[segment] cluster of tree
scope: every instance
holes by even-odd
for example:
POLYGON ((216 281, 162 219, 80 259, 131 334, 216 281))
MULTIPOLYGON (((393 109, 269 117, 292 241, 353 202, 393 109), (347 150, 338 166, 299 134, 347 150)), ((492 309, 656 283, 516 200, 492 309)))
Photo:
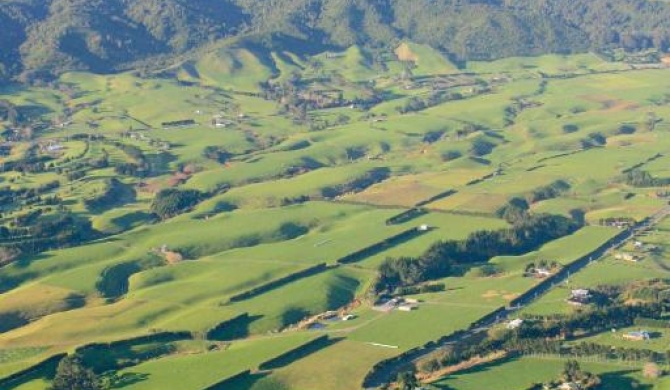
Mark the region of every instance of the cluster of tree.
POLYGON ((599 132, 588 133, 587 137, 581 139, 580 141, 582 149, 587 149, 596 147, 600 147, 606 145, 607 141, 606 136, 599 132))
POLYGON ((427 98, 422 98, 414 96, 409 99, 402 105, 396 107, 396 111, 402 114, 421 111, 448 101, 460 100, 464 98, 463 94, 456 92, 439 91, 431 93, 427 98))
POLYGON ((504 219, 508 222, 513 224, 521 222, 527 218, 530 207, 526 199, 518 197, 515 197, 511 199, 504 205, 496 211, 496 215, 500 218, 504 219))
POLYGON ((145 177, 147 173, 146 167, 134 163, 124 162, 115 164, 114 169, 117 174, 127 176, 141 177, 145 177))
POLYGON ((29 205, 41 201, 41 196, 54 190, 60 187, 60 181, 54 180, 34 188, 17 188, 15 189, 9 186, 0 188, 0 204, 5 206, 19 204, 29 205))
POLYGON ((405 38, 429 45, 447 54, 456 61, 488 59, 553 52, 566 53, 619 48, 635 51, 653 48, 666 52, 670 46, 670 6, 664 2, 644 0, 595 0, 575 2, 571 0, 550 0, 541 2, 477 0, 450 1, 418 0, 280 0, 273 2, 261 2, 257 0, 205 0, 194 2, 179 0, 157 0, 112 2, 101 0, 25 0, 20 3, 0 2, 0 23, 4 26, 0 44, 4 49, 0 55, 0 75, 16 75, 23 71, 25 79, 75 69, 85 69, 106 73, 145 60, 139 71, 163 65, 184 52, 228 36, 244 37, 251 47, 312 53, 334 47, 347 47, 354 44, 365 45, 369 62, 383 64, 383 49, 405 38))
POLYGON ((15 171, 21 173, 41 173, 45 172, 50 168, 50 163, 55 159, 50 156, 43 155, 41 156, 27 156, 24 158, 17 160, 3 163, 0 169, 3 172, 15 171))
POLYGON ((94 195, 83 200, 84 205, 90 210, 108 208, 118 203, 123 201, 124 197, 131 194, 134 196, 134 192, 131 188, 115 178, 106 179, 104 183, 104 189, 94 195))
POLYGON ((100 377, 89 368, 85 366, 81 357, 77 355, 68 355, 61 360, 57 367, 56 374, 52 382, 51 390, 103 390, 103 383, 100 377))
POLYGON ((204 148, 203 153, 204 157, 215 161, 224 165, 233 155, 224 148, 220 146, 213 146, 211 145, 204 148))
POLYGON ((436 242, 423 255, 416 257, 387 258, 379 268, 379 273, 375 286, 376 292, 393 291, 397 288, 412 285, 429 280, 449 276, 453 271, 465 266, 485 262, 496 256, 503 255, 519 255, 532 250, 548 242, 570 234, 577 230, 581 225, 575 221, 562 216, 546 215, 537 215, 527 216, 510 228, 493 231, 478 231, 471 234, 465 240, 459 241, 453 240, 436 242))
POLYGON ((78 245, 98 236, 95 230, 93 230, 90 221, 78 218, 66 213, 60 214, 48 214, 39 216, 30 226, 18 229, 7 229, 6 227, 0 228, 0 240, 3 240, 2 245, 12 251, 17 251, 21 253, 33 254, 47 250, 78 245))
POLYGON ((162 220, 168 219, 189 210, 200 202, 205 195, 199 191, 191 189, 185 189, 167 188, 159 191, 155 196, 151 206, 151 212, 155 214, 162 220))
POLYGON ((400 295, 411 295, 429 293, 440 292, 446 290, 446 285, 443 283, 425 283, 427 284, 422 284, 418 286, 408 286, 399 288, 394 292, 400 295))
POLYGON ((547 185, 540 187, 534 190, 526 197, 529 203, 534 203, 546 200, 555 198, 561 195, 567 191, 571 188, 570 184, 563 180, 557 180, 547 185))
POLYGON ((635 187, 655 187, 666 186, 670 184, 670 178, 657 178, 653 176, 648 172, 643 170, 635 169, 628 172, 623 176, 621 180, 626 184, 635 187))

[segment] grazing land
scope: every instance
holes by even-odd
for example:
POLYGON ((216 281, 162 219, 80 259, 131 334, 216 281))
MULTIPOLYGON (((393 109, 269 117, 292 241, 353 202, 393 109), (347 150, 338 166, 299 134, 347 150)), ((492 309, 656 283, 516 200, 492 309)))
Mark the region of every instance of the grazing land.
MULTIPOLYGON (((406 42, 384 55, 384 67, 373 66, 360 46, 308 56, 282 51, 261 52, 244 44, 215 46, 199 57, 151 74, 66 72, 47 85, 0 87, 8 109, 0 108, 0 389, 44 389, 52 383, 57 366, 49 358, 76 353, 112 389, 355 389, 387 360, 477 327, 479 320, 514 303, 544 280, 665 207, 670 197, 670 70, 663 65, 639 66, 606 60, 594 54, 514 58, 458 65, 427 45, 406 42), (436 256, 447 266, 430 268, 436 256)), ((670 279, 670 219, 665 219, 551 288, 518 312, 523 319, 569 318, 616 304, 668 303, 664 282, 670 279), (603 306, 571 305, 567 299, 576 288, 600 291, 610 299, 603 306)), ((568 355, 527 353, 481 364, 430 381, 434 389, 522 389, 558 378, 568 355)), ((643 362, 583 359, 582 368, 599 376, 605 389, 665 387, 668 380, 643 376, 643 362)), ((645 325, 623 324, 616 333, 598 328, 589 334, 562 335, 565 349, 580 341, 624 349, 634 343, 621 337, 645 325)), ((670 350, 667 327, 647 325, 655 337, 634 346, 664 354, 670 350)), ((667 323, 667 311, 652 319, 667 323)))

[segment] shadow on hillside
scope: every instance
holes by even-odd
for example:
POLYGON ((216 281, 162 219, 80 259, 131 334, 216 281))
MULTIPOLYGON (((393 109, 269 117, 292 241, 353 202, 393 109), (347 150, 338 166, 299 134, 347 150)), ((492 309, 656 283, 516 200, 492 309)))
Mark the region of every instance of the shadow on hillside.
POLYGON ((639 372, 636 370, 630 369, 628 370, 623 370, 604 373, 599 375, 602 381, 598 389, 605 390, 633 389, 640 390, 650 390, 655 387, 652 385, 639 383, 641 382, 629 376, 639 372))
POLYGON ((258 384, 260 388, 276 390, 288 390, 288 387, 270 378, 270 372, 260 372, 258 373, 243 375, 209 387, 209 390, 245 390, 253 388, 258 384))
POLYGON ((122 388, 142 382, 148 380, 150 374, 140 373, 126 373, 119 375, 115 375, 109 379, 109 389, 118 389, 122 388))
POLYGON ((254 322, 264 317, 261 315, 242 315, 231 320, 225 321, 218 325, 208 332, 207 337, 209 340, 222 341, 230 341, 247 337, 251 334, 250 329, 250 325, 254 322))
POLYGON ((271 360, 270 363, 261 365, 261 370, 272 370, 282 368, 322 350, 335 344, 343 340, 343 338, 331 338, 324 337, 297 349, 277 359, 271 360))

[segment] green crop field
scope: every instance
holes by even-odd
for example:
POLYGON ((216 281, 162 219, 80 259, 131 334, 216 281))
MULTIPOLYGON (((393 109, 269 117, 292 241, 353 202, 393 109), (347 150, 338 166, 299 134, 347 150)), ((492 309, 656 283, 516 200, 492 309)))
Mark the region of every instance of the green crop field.
MULTIPOLYGON (((510 304, 544 282, 524 274, 529 264, 556 263, 556 271, 593 252, 621 232, 612 220, 643 221, 668 205, 670 82, 667 69, 647 69, 589 54, 537 56, 462 63, 425 44, 403 41, 394 48, 371 53, 363 46, 301 54, 233 41, 192 53, 158 72, 64 73, 48 85, 0 87, 0 96, 24 115, 17 130, 0 110, 0 115, 0 239, 0 389, 44 390, 54 382, 55 363, 21 373, 50 357, 78 350, 110 389, 349 390, 359 388, 379 363, 471 327, 485 316, 510 304), (504 212, 521 203, 523 218, 543 215, 562 216, 576 225, 570 233, 520 246, 533 232, 515 232, 519 222, 504 212), (397 258, 421 263, 432 255, 452 264, 448 271, 432 274, 410 269, 396 289, 380 290, 381 271, 397 258), (512 238, 510 246, 482 259, 470 255, 482 248, 468 247, 462 258, 452 259, 442 245, 470 243, 490 234, 512 238), (387 295, 418 300, 415 310, 383 309, 377 301, 387 295), (110 343, 107 355, 88 351, 96 343, 110 343)), ((530 300, 518 315, 570 315, 581 311, 565 302, 572 289, 627 285, 633 282, 667 279, 670 271, 670 221, 666 219, 634 238, 650 248, 638 262, 622 260, 620 254, 638 251, 631 240, 530 300)), ((564 359, 524 357, 477 365, 437 379, 425 388, 518 390, 560 377, 564 359)), ((641 367, 583 361, 582 367, 601 376, 603 389, 664 387, 668 380, 643 378, 641 367)), ((599 333, 580 339, 619 348, 631 345, 619 336, 633 326, 614 333, 599 333)), ((670 348, 664 327, 642 346, 663 354, 670 348)))

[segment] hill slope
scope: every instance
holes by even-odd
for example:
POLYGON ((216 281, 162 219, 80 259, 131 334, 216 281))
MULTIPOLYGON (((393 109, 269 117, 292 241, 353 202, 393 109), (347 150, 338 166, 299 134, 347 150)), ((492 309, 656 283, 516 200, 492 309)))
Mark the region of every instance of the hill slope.
POLYGON ((251 37, 254 41, 276 49, 282 45, 295 52, 327 47, 345 48, 355 44, 371 49, 396 45, 403 38, 433 47, 458 60, 489 59, 518 55, 532 55, 553 52, 566 53, 615 47, 637 50, 653 47, 666 51, 670 45, 670 7, 667 3, 647 0, 545 0, 540 2, 483 0, 444 1, 426 0, 263 0, 92 0, 0 0, 0 22, 4 27, 0 39, 0 74, 48 75, 74 69, 102 72, 131 68, 138 62, 162 56, 168 59, 226 37, 251 37))

